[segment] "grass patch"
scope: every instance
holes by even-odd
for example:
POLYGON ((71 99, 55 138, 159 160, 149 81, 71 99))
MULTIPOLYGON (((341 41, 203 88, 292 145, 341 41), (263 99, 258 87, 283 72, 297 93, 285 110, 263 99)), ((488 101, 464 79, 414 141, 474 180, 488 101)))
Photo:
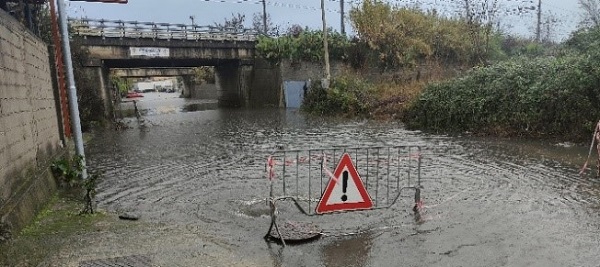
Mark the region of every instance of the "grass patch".
POLYGON ((55 196, 55 198, 48 207, 39 213, 33 223, 26 227, 21 231, 20 235, 24 237, 30 237, 52 235, 69 234, 75 231, 85 231, 94 225, 92 224, 102 218, 106 215, 102 213, 92 214, 81 214, 80 216, 81 203, 73 200, 61 199, 55 196))
POLYGON ((41 264, 53 255, 57 255, 67 239, 76 235, 93 230, 94 224, 106 218, 106 214, 102 213, 79 215, 81 207, 81 202, 60 197, 56 194, 44 209, 38 214, 33 222, 22 230, 14 239, 4 244, 0 244, 0 266, 37 266, 41 264))

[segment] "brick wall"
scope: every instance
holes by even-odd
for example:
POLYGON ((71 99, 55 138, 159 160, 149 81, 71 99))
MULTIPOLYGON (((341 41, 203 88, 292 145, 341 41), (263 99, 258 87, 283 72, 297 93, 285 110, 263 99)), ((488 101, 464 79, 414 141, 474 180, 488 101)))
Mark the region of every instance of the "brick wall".
POLYGON ((53 190, 54 182, 49 175, 48 167, 53 158, 60 149, 61 141, 50 68, 50 59, 47 45, 6 13, 0 9, 0 225, 12 225, 12 229, 18 229, 29 221, 53 190))

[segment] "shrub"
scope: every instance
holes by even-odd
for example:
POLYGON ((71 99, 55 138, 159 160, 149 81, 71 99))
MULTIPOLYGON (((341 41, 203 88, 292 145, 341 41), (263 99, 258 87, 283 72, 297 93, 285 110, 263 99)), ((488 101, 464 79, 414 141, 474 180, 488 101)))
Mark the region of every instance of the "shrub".
POLYGON ((375 101, 374 92, 374 88, 368 83, 362 79, 351 77, 339 77, 332 80, 330 88, 325 89, 318 83, 311 87, 306 96, 302 105, 302 110, 312 114, 327 115, 362 116, 368 116, 371 107, 375 101))
MULTIPOLYGON (((324 56, 323 41, 323 32, 314 30, 305 30, 295 35, 288 35, 276 38, 264 36, 260 36, 256 48, 258 54, 262 57, 273 62, 277 62, 282 59, 288 59, 296 61, 302 60, 314 62, 321 62, 324 56)), ((330 30, 328 35, 329 53, 331 59, 344 60, 347 58, 348 48, 352 45, 346 36, 330 30)))
POLYGON ((581 55, 558 58, 516 59, 488 67, 475 68, 464 77, 428 86, 420 97, 412 105, 405 120, 409 126, 441 131, 467 131, 505 135, 519 135, 538 136, 542 135, 567 136, 577 140, 590 131, 600 115, 600 70, 597 63, 600 56, 581 55))

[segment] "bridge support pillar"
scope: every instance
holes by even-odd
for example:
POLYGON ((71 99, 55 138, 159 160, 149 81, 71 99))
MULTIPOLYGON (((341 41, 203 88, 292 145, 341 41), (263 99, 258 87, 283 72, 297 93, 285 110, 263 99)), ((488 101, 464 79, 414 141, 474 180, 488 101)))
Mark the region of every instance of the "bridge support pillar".
POLYGON ((275 66, 266 61, 259 60, 245 63, 240 61, 215 66, 215 76, 217 85, 219 89, 219 102, 220 106, 229 107, 263 107, 268 106, 273 107, 277 107, 281 106, 281 79, 279 69, 275 66))
POLYGON ((221 64, 215 67, 215 78, 218 89, 219 105, 225 107, 241 107, 245 105, 244 96, 245 95, 242 91, 241 80, 242 73, 241 66, 238 62, 233 62, 229 63, 221 64))
POLYGON ((283 85, 280 67, 266 60, 256 59, 254 63, 252 71, 251 91, 249 98, 250 106, 255 107, 285 107, 283 102, 282 83, 283 85))
POLYGON ((181 76, 183 80, 184 86, 182 93, 182 97, 195 99, 214 100, 218 100, 218 90, 216 84, 212 83, 208 83, 204 81, 197 81, 194 76, 187 75, 185 76, 181 76))
POLYGON ((242 98, 242 105, 245 107, 250 107, 251 105, 251 92, 253 76, 253 66, 251 65, 241 65, 240 68, 240 79, 239 77, 240 85, 240 91, 242 98))
POLYGON ((79 77, 84 79, 83 84, 77 86, 84 86, 90 89, 88 92, 96 92, 97 95, 102 104, 104 112, 103 117, 108 119, 112 118, 114 108, 113 103, 113 98, 117 96, 113 96, 113 90, 111 90, 112 86, 110 83, 109 74, 109 70, 105 67, 101 65, 85 66, 83 69, 83 77, 79 77))
POLYGON ((182 89, 181 96, 181 97, 186 98, 190 98, 191 96, 191 91, 196 87, 196 83, 193 76, 182 76, 183 84, 184 85, 182 89))

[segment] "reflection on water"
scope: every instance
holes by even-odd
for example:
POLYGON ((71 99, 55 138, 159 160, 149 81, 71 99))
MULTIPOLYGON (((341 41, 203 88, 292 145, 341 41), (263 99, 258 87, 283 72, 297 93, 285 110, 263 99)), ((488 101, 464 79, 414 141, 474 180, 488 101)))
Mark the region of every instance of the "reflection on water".
POLYGON ((191 112, 209 110, 213 110, 218 108, 218 104, 217 102, 214 102, 210 103, 199 103, 187 104, 181 108, 181 111, 184 112, 191 112))
MULTIPOLYGON (((549 140, 516 140, 496 138, 491 138, 468 138, 474 143, 489 150, 490 152, 502 157, 504 155, 516 156, 523 160, 540 160, 553 164, 571 167, 581 167, 587 156, 588 150, 584 146, 549 140)), ((598 155, 592 155, 594 161, 598 155)))
POLYGON ((146 93, 143 98, 129 99, 123 99, 116 109, 117 116, 121 118, 131 118, 136 116, 136 106, 141 116, 149 116, 169 114, 174 114, 184 112, 191 112, 209 110, 214 110, 218 108, 218 101, 214 100, 205 100, 180 98, 177 94, 163 93, 146 93))
POLYGON ((484 139, 469 139, 427 135, 414 131, 406 131, 400 123, 306 117, 294 110, 276 109, 217 109, 215 103, 205 103, 176 98, 154 99, 148 97, 138 103, 144 122, 128 117, 131 128, 118 132, 110 131, 98 132, 86 146, 90 167, 105 173, 98 186, 99 207, 111 210, 134 210, 150 222, 164 222, 174 225, 190 225, 223 235, 242 257, 272 259, 275 266, 595 266, 600 259, 600 254, 595 251, 600 233, 600 216, 596 213, 600 202, 600 182, 593 177, 577 175, 576 163, 585 161, 587 147, 562 147, 536 142, 484 139), (370 235, 326 238, 306 245, 292 246, 274 254, 268 248, 253 245, 261 241, 270 224, 263 207, 245 211, 238 203, 262 200, 269 195, 265 171, 266 157, 276 148, 290 149, 327 148, 338 146, 384 146, 405 144, 431 146, 447 145, 458 148, 423 158, 423 198, 426 206, 422 218, 416 218, 412 212, 413 202, 408 198, 389 209, 310 217, 323 229, 345 229, 393 227, 393 232, 375 238, 370 235))
POLYGON ((372 246, 373 240, 372 234, 364 234, 346 237, 334 241, 324 246, 322 251, 323 261, 324 265, 330 267, 365 267, 369 261, 370 257, 370 251, 372 246))

